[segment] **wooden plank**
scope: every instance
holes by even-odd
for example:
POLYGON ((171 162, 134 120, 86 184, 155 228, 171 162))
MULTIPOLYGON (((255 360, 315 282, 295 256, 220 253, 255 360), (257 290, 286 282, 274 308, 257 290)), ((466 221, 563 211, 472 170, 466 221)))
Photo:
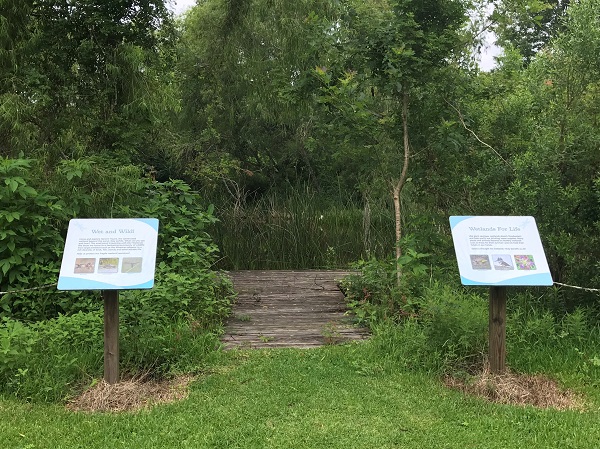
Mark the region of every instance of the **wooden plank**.
POLYGON ((227 324, 225 335, 222 340, 226 348, 241 347, 253 348, 284 347, 307 348, 368 338, 368 329, 352 326, 352 318, 348 316, 343 296, 338 287, 338 282, 345 276, 353 272, 330 270, 319 271, 311 270, 274 270, 272 271, 237 271, 229 273, 238 296, 227 324))
POLYGON ((366 329, 357 327, 352 323, 329 323, 308 323, 287 327, 283 327, 280 323, 268 324, 264 324, 260 326, 232 326, 231 329, 239 329, 239 334, 257 334, 257 335, 273 333, 288 334, 310 334, 316 331, 320 337, 322 331, 324 330, 350 334, 354 333, 359 334, 369 333, 366 329))

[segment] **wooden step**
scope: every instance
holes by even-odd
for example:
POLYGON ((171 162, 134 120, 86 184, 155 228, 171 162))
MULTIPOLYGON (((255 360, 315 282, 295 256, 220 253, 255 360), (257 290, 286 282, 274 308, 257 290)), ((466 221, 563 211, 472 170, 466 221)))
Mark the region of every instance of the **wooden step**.
POLYGON ((346 306, 343 295, 338 286, 342 278, 353 272, 333 270, 274 270, 272 271, 232 271, 228 273, 232 280, 237 296, 222 339, 225 348, 273 348, 277 347, 306 348, 318 347, 327 344, 336 344, 368 338, 369 334, 366 328, 355 326, 346 306))

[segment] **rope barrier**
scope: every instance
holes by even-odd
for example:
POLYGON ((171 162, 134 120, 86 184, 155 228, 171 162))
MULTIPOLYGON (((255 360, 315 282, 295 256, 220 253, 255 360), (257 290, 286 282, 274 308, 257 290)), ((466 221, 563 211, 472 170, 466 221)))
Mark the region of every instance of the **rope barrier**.
POLYGON ((38 290, 51 287, 57 285, 57 283, 52 283, 54 284, 46 284, 39 287, 35 287, 31 288, 18 290, 4 291, 0 291, 0 295, 3 295, 11 293, 18 293, 36 290, 38 290))
MULTIPOLYGON (((51 284, 46 284, 39 287, 35 287, 26 289, 6 291, 0 291, 0 295, 3 295, 11 293, 19 293, 37 290, 52 287, 57 285, 57 283, 53 283, 51 284)), ((590 292, 600 292, 600 289, 575 286, 558 282, 554 282, 554 284, 560 286, 570 288, 577 289, 590 292)))
POLYGON ((600 292, 600 289, 590 288, 583 287, 570 285, 557 282, 554 282, 554 284, 565 287, 577 289, 586 291, 591 292, 600 292))

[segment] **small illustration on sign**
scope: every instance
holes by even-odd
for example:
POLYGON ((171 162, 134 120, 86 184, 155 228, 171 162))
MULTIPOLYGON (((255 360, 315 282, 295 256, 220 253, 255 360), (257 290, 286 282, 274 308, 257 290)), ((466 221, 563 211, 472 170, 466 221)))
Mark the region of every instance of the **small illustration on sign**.
POLYGON ((470 255, 471 263, 473 269, 476 270, 491 270, 490 260, 489 259, 488 255, 470 255))
POLYGON ((495 270, 513 270, 514 268, 511 256, 507 254, 492 254, 492 258, 495 270))
POLYGON ((94 273, 96 258, 76 258, 75 262, 74 273, 79 274, 94 273))
POLYGON ((537 268, 534 259, 532 255, 515 255, 515 262, 518 270, 537 270, 537 268))
POLYGON ((110 274, 111 273, 118 273, 118 258, 100 258, 99 262, 98 273, 110 274))
POLYGON ((143 258, 139 257, 123 257, 121 272, 124 273, 141 273, 142 269, 142 262, 143 258))

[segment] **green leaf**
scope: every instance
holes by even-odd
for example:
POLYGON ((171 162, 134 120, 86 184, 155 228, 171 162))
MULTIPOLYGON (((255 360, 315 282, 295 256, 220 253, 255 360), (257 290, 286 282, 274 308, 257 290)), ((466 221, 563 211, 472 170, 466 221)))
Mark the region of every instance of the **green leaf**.
POLYGON ((25 185, 24 185, 19 189, 18 194, 24 199, 28 197, 32 197, 37 196, 37 191, 33 188, 29 186, 25 185))

